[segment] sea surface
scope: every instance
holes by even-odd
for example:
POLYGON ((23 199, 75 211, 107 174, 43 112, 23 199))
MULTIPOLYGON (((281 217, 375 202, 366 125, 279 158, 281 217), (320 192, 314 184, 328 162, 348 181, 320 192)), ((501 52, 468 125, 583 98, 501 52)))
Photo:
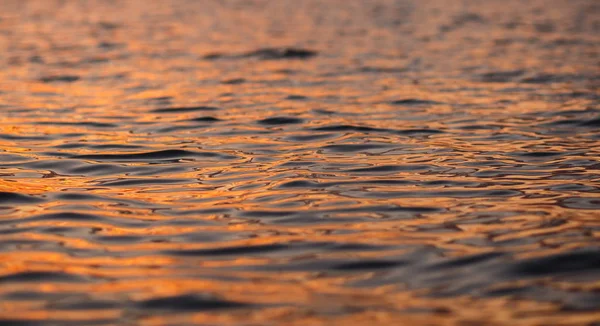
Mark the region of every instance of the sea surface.
POLYGON ((2 0, 0 8, 0 325, 458 325, 600 325, 600 2, 593 0, 376 0, 303 0, 109 1, 2 0))

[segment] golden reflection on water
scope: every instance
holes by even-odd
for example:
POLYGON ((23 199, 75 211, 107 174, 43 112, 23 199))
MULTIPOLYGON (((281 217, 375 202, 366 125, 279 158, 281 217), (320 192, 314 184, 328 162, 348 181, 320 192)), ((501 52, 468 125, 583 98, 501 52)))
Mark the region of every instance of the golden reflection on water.
POLYGON ((0 224, 0 322, 51 325, 81 324, 342 325, 589 325, 598 319, 599 180, 598 93, 598 6, 592 1, 488 1, 484 5, 461 1, 175 1, 147 2, 133 0, 115 3, 110 1, 5 1, 0 19, 0 63, 0 224), (317 51, 313 57, 299 57, 263 48, 290 47, 317 51))

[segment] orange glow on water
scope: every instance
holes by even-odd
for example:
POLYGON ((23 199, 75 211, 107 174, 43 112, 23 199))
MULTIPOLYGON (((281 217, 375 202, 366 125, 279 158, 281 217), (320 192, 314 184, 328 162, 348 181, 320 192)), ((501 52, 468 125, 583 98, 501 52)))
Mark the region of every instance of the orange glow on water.
POLYGON ((6 1, 0 19, 0 163, 0 322, 43 321, 110 324, 319 325, 591 325, 598 317, 597 247, 600 234, 599 148, 598 125, 597 22, 593 1, 490 1, 476 6, 466 1, 179 1, 38 1, 6 1))

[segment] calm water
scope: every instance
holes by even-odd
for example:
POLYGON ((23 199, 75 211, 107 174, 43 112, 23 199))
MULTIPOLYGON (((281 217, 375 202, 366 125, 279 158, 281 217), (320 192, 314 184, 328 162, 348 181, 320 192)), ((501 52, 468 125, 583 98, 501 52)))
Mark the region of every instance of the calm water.
POLYGON ((0 8, 0 325, 596 325, 600 318, 600 4, 595 0, 409 1, 143 1, 3 1, 0 8))

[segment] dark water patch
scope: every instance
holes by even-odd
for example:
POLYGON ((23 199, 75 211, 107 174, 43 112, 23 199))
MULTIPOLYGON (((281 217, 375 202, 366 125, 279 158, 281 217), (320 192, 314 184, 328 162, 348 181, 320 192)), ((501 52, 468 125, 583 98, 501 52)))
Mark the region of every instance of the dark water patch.
POLYGON ((101 164, 97 163, 95 164, 83 162, 78 160, 64 159, 58 159, 54 160, 43 160, 21 163, 20 166, 35 170, 38 174, 42 171, 50 171, 50 173, 54 173, 62 175, 79 175, 94 176, 116 174, 126 172, 133 173, 145 169, 145 167, 137 167, 113 164, 101 164))
POLYGON ((541 22, 534 22, 533 26, 536 31, 540 33, 550 33, 555 32, 556 28, 555 24, 551 21, 545 21, 541 22))
POLYGON ((364 184, 383 185, 414 185, 416 181, 412 181, 403 179, 375 179, 371 180, 364 180, 352 183, 360 184, 364 184))
POLYGON ((419 214, 434 213, 443 211, 443 209, 432 207, 407 206, 391 205, 380 205, 378 206, 373 206, 353 207, 334 209, 328 210, 324 210, 325 213, 337 213, 341 212, 350 213, 361 213, 359 212, 370 213, 374 212, 381 213, 408 213, 419 214))
POLYGON ((519 178, 516 176, 527 177, 529 176, 547 177, 549 176, 549 173, 544 171, 527 171, 523 169, 509 169, 511 168, 503 169, 498 168, 496 169, 479 171, 472 173, 472 175, 481 178, 500 178, 508 176, 515 176, 515 178, 519 178))
POLYGON ((261 245, 237 246, 207 249, 187 250, 178 250, 164 251, 165 254, 177 256, 203 257, 220 256, 251 255, 268 255, 274 253, 286 253, 324 252, 343 252, 366 251, 374 251, 394 249, 391 247, 380 245, 373 245, 357 243, 317 242, 298 242, 280 243, 261 245))
POLYGON ((110 202, 119 203, 120 206, 149 207, 147 206, 156 207, 160 205, 151 204, 140 200, 136 200, 123 198, 116 198, 104 196, 96 195, 86 192, 77 193, 75 192, 66 192, 57 192, 48 196, 55 200, 62 201, 85 202, 85 201, 92 202, 110 202))
POLYGON ((206 111, 216 111, 220 109, 216 107, 206 106, 191 106, 189 107, 173 107, 161 108, 150 111, 150 112, 155 113, 185 113, 189 112, 206 111))
POLYGON ((296 212, 290 211, 270 211, 257 210, 253 211, 244 211, 241 215, 241 216, 251 218, 273 218, 286 216, 290 216, 296 214, 296 212))
POLYGON ((111 50, 126 47, 126 44, 122 43, 108 42, 99 42, 97 45, 98 48, 105 50, 111 50))
MULTIPOLYGON (((540 116, 549 117, 574 117, 582 115, 591 114, 598 114, 600 111, 600 109, 590 106, 582 108, 578 108, 554 110, 549 110, 535 111, 525 115, 525 116, 530 117, 536 117, 540 116)), ((574 92, 562 93, 549 93, 543 95, 551 96, 555 96, 571 98, 571 99, 586 98, 590 96, 590 94, 585 92, 581 92, 573 91, 574 92)))
POLYGON ((92 310, 105 310, 114 309, 122 307, 122 303, 116 301, 100 300, 96 300, 85 298, 79 298, 75 297, 73 298, 63 299, 59 301, 52 301, 46 304, 45 307, 46 309, 55 310, 85 310, 83 311, 92 310))
POLYGON ((53 243, 45 241, 30 240, 18 239, 14 239, 12 240, 8 240, 6 241, 0 240, 0 251, 12 251, 24 248, 29 248, 30 250, 34 249, 38 249, 46 245, 53 245, 53 243))
POLYGON ((482 124, 480 125, 468 125, 460 126, 459 128, 463 130, 499 130, 505 127, 501 125, 488 125, 482 124))
POLYGON ((398 130, 390 131, 393 133, 399 135, 409 136, 418 135, 425 135, 440 134, 444 133, 444 131, 436 129, 431 129, 424 128, 420 129, 410 129, 398 130))
POLYGON ((145 99, 146 103, 151 104, 169 104, 174 98, 170 96, 161 96, 159 97, 155 97, 147 98, 145 99))
POLYGON ((473 182, 465 181, 443 180, 431 180, 433 181, 416 182, 412 183, 428 187, 447 187, 468 188, 483 187, 487 186, 500 185, 500 183, 493 183, 473 182))
POLYGON ((484 73, 479 76, 479 80, 485 82, 489 82, 504 83, 514 81, 519 77, 525 74, 525 70, 512 70, 508 71, 496 71, 484 73))
POLYGON ((360 73, 361 72, 368 73, 400 73, 405 72, 409 69, 402 67, 388 67, 368 66, 364 66, 359 68, 360 73))
MULTIPOLYGON (((0 108, 6 112, 11 113, 23 113, 27 114, 28 113, 34 112, 38 109, 22 107, 15 107, 7 105, 0 105, 0 108)), ((1 95, 3 93, 1 92, 0 92, 1 95)))
POLYGON ((93 227, 68 227, 53 226, 49 227, 36 227, 35 230, 42 234, 49 234, 53 236, 70 236, 79 237, 83 235, 87 237, 88 234, 93 234, 97 232, 101 228, 93 227))
POLYGON ((129 187, 134 186, 157 185, 164 184, 175 184, 188 183, 191 181, 188 179, 160 178, 146 179, 138 178, 133 179, 122 179, 115 181, 105 181, 96 183, 97 186, 110 187, 121 187, 125 186, 129 187))
POLYGON ((600 209, 600 197, 570 197, 561 199, 556 203, 560 206, 571 209, 594 210, 600 209))
POLYGON ((446 210, 445 208, 435 207, 413 206, 396 206, 395 208, 390 211, 395 212, 407 212, 421 214, 437 213, 442 212, 446 210))
POLYGON ((482 295, 489 297, 501 297, 521 295, 526 294, 530 292, 536 288, 529 286, 504 286, 502 287, 497 287, 484 291, 482 295))
POLYGON ((375 260, 361 260, 363 261, 340 263, 342 264, 334 265, 331 269, 335 270, 346 271, 371 271, 385 269, 394 268, 405 264, 405 262, 399 261, 375 260))
POLYGON ((299 142, 309 142, 319 140, 336 137, 335 135, 329 134, 310 134, 308 135, 295 135, 286 137, 285 139, 290 141, 299 142))
POLYGON ((443 33, 450 32, 462 28, 466 25, 471 24, 476 24, 476 25, 488 23, 488 20, 484 17, 476 13, 470 12, 465 12, 459 14, 452 18, 451 22, 447 24, 441 25, 438 30, 443 33))
POLYGON ((72 295, 72 293, 54 293, 34 291, 13 291, 15 292, 10 292, 3 295, 2 294, 2 298, 19 300, 19 301, 31 299, 50 300, 59 300, 64 298, 65 296, 72 295))
POLYGON ((42 140, 50 140, 54 137, 48 136, 50 135, 42 136, 32 136, 34 135, 26 136, 22 136, 11 134, 0 134, 0 139, 9 140, 33 141, 42 140))
POLYGON ((164 214, 166 215, 179 216, 196 215, 200 216, 207 215, 221 215, 229 213, 233 210, 232 209, 222 208, 211 208, 207 209, 202 209, 180 210, 173 210, 165 211, 164 214))
POLYGON ((35 204, 44 201, 43 199, 36 197, 17 193, 9 192, 0 192, 0 205, 21 204, 35 204))
POLYGON ((398 130, 381 128, 369 127, 365 126, 345 125, 332 125, 328 126, 323 126, 310 129, 314 131, 331 132, 356 132, 367 133, 374 132, 387 133, 405 136, 414 136, 423 135, 440 134, 444 133, 444 131, 437 129, 422 128, 408 129, 402 129, 398 130))
POLYGON ((122 25, 114 22, 105 21, 101 21, 97 23, 97 25, 98 27, 105 30, 114 30, 123 27, 122 25))
POLYGON ((222 84, 232 85, 236 85, 245 83, 247 80, 243 78, 235 78, 233 79, 229 79, 221 81, 222 84))
POLYGON ((30 159, 25 156, 23 156, 15 154, 10 154, 0 153, 0 163, 9 163, 20 162, 29 160, 30 159))
POLYGON ((506 87, 508 88, 504 88, 497 90, 500 93, 527 93, 531 92, 535 90, 535 88, 527 87, 506 87))
POLYGON ((34 63, 41 64, 45 63, 44 60, 44 58, 38 55, 34 55, 28 58, 29 62, 34 63))
POLYGON ((534 137, 516 134, 502 133, 494 133, 490 136, 487 136, 471 138, 471 140, 476 141, 528 141, 533 140, 536 138, 534 137))
POLYGON ((488 253, 474 255, 463 257, 451 259, 438 263, 431 264, 426 268, 429 269, 439 271, 439 270, 457 268, 467 267, 472 265, 481 263, 485 262, 489 260, 495 260, 501 257, 505 257, 505 253, 496 252, 492 252, 488 253))
POLYGON ((71 168, 68 172, 71 174, 91 176, 98 176, 118 174, 123 172, 132 171, 129 168, 122 166, 111 164, 90 164, 88 165, 79 166, 71 168))
POLYGON ((121 236, 102 236, 94 237, 94 240, 101 243, 116 244, 132 244, 144 242, 157 242, 156 240, 160 239, 160 238, 144 236, 128 236, 125 235, 121 236))
POLYGON ((174 126, 163 128, 155 129, 150 132, 158 134, 167 133, 175 133, 190 130, 204 129, 208 127, 205 125, 189 125, 185 126, 177 125, 179 126, 174 126))
POLYGON ((317 52, 312 50, 297 48, 293 48, 268 48, 260 49, 253 51, 247 52, 241 55, 241 57, 254 57, 265 60, 297 59, 307 59, 316 56, 317 52))
POLYGON ((102 221, 106 221, 106 218, 97 215, 89 214, 78 213, 68 212, 64 212, 60 213, 52 213, 39 215, 23 219, 23 221, 29 220, 42 221, 82 221, 91 222, 102 221))
POLYGON ((418 99, 410 98, 406 99, 396 100, 389 103, 393 105, 406 106, 418 106, 431 105, 435 105, 442 104, 442 103, 435 101, 418 99))
POLYGON ((297 124, 305 122, 302 119, 293 117, 270 117, 272 118, 268 118, 257 121, 257 123, 264 125, 278 125, 297 124))
POLYGON ((210 123, 215 122, 222 121, 222 120, 215 117, 209 116, 205 116, 203 117, 199 117, 187 120, 184 121, 193 122, 197 122, 210 123))
POLYGON ((573 291, 569 292, 560 292, 556 291, 559 292, 555 294, 553 299, 557 301, 561 301, 561 312, 597 312, 600 308, 600 293, 596 292, 577 292, 573 291))
POLYGON ((61 272, 41 272, 28 271, 26 272, 22 272, 0 276, 0 284, 5 283, 12 283, 35 282, 45 282, 74 283, 85 282, 89 281, 88 279, 78 275, 61 272))
POLYGON ((282 48, 263 48, 239 54, 232 54, 215 52, 204 55, 202 59, 208 60, 233 59, 256 58, 262 60, 280 60, 303 59, 309 59, 319 54, 313 50, 289 47, 284 47, 282 48))
POLYGON ((31 319, 12 319, 4 318, 0 317, 0 325, 5 326, 79 326, 83 325, 90 326, 98 326, 115 325, 119 323, 119 320, 105 318, 93 319, 84 318, 80 320, 76 318, 67 319, 47 318, 43 320, 31 319))
POLYGON ((562 100, 575 99, 585 99, 594 100, 596 101, 600 99, 600 94, 596 94, 592 92, 576 91, 572 91, 568 92, 569 91, 562 93, 554 93, 548 94, 549 97, 558 99, 562 100))
POLYGON ((408 171, 426 171, 431 170, 436 168, 431 165, 383 165, 381 166, 377 166, 365 168, 351 169, 346 172, 370 173, 378 173, 408 171))
POLYGON ((585 127, 600 127, 600 117, 596 118, 583 121, 580 122, 579 125, 585 127))
POLYGON ((522 152, 514 152, 510 153, 511 156, 523 160, 536 160, 534 161, 553 159, 571 154, 576 154, 574 153, 559 152, 551 151, 524 151, 522 152))
POLYGON ((549 187, 547 189, 551 191, 566 192, 600 192, 600 187, 594 187, 581 184, 572 183, 568 183, 566 184, 562 184, 549 187))
POLYGON ((520 82, 530 84, 540 84, 561 83, 572 82, 585 81, 600 80, 600 75, 589 75, 561 74, 557 74, 544 73, 520 79, 520 82))
POLYGON ((401 261, 392 261, 371 259, 366 261, 365 264, 361 264, 361 261, 351 260, 329 259, 323 258, 325 259, 319 259, 304 261, 291 261, 285 264, 269 264, 254 266, 244 266, 243 270, 252 270, 266 272, 277 272, 275 273, 300 271, 307 272, 316 272, 353 273, 376 272, 384 271, 400 267, 405 263, 401 261), (373 264, 372 269, 367 269, 369 262, 373 264))
POLYGON ((345 191, 343 192, 346 196, 364 198, 433 198, 437 197, 444 198, 478 198, 501 197, 508 197, 523 196, 522 192, 515 190, 450 190, 448 191, 433 191, 429 192, 423 191, 416 191, 412 192, 404 191, 391 191, 387 192, 375 191, 345 191))
POLYGON ((299 95, 289 95, 284 99, 289 100, 298 101, 307 100, 308 98, 307 96, 299 95))
POLYGON ((439 315, 449 315, 453 312, 447 308, 441 307, 413 307, 401 310, 402 313, 411 314, 418 314, 439 315))
POLYGON ((275 188, 278 189, 309 188, 318 189, 324 189, 330 187, 340 186, 347 185, 415 185, 417 182, 406 180, 380 180, 345 181, 331 182, 320 182, 305 180, 296 180, 284 183, 275 188))
POLYGON ((14 227, 13 225, 13 227, 5 229, 0 229, 0 235, 7 235, 16 234, 24 232, 28 232, 34 230, 34 228, 30 227, 14 227))
MULTIPOLYGON (((156 209, 156 211, 165 211, 165 216, 178 216, 176 217, 185 216, 193 216, 190 218, 177 218, 162 222, 163 225, 176 227, 187 226, 192 226, 196 227, 201 226, 213 226, 219 224, 215 220, 205 219, 200 219, 196 217, 203 216, 199 213, 195 213, 195 210, 190 211, 176 212, 177 211, 172 212, 164 209, 156 209)), ((203 214, 206 215, 216 215, 214 214, 203 214)), ((208 216, 209 218, 212 216, 208 216)))
MULTIPOLYGON (((393 280, 385 280, 391 283, 400 281, 395 278, 394 272, 400 272, 400 275, 405 276, 410 280, 412 278, 419 278, 418 274, 412 275, 410 274, 417 272, 419 265, 425 265, 438 258, 439 250, 434 248, 430 248, 423 250, 415 250, 413 245, 399 246, 384 246, 357 244, 349 244, 357 247, 354 249, 348 249, 348 251, 367 251, 390 250, 390 255, 385 258, 368 258, 358 259, 351 257, 341 259, 337 258, 325 258, 317 257, 310 259, 301 259, 288 261, 284 264, 275 263, 256 266, 245 266, 244 269, 281 272, 286 271, 343 271, 356 273, 369 272, 369 264, 374 272, 385 270, 391 273, 393 280), (391 254, 392 250, 411 249, 408 253, 399 255, 391 254), (410 275, 404 275, 406 271, 410 275)), ((320 249, 327 251, 331 249, 331 244, 329 245, 321 245, 320 249)))
POLYGON ((389 130, 387 129, 383 129, 363 126, 343 125, 329 125, 331 126, 316 127, 311 130, 320 131, 343 132, 347 131, 358 132, 386 132, 389 130))
POLYGON ((57 148, 67 149, 80 148, 101 149, 99 150, 114 149, 136 149, 144 147, 139 145, 125 144, 92 144, 84 142, 74 142, 72 143, 67 143, 55 146, 57 148))
POLYGON ((262 135, 271 134, 274 132, 267 130, 260 131, 254 130, 248 130, 236 128, 233 128, 229 130, 224 130, 217 133, 215 133, 219 136, 233 136, 252 135, 262 135))
POLYGON ((67 126, 80 126, 84 127, 103 128, 114 128, 118 127, 117 125, 109 123, 93 122, 70 122, 48 121, 43 121, 41 122, 36 122, 33 124, 42 125, 67 126))
POLYGON ((316 162, 312 161, 290 161, 279 165, 277 166, 280 167, 292 168, 299 167, 308 167, 317 164, 316 162))
MULTIPOLYGON (((0 325, 5 326, 47 326, 52 325, 52 324, 47 321, 32 320, 24 319, 16 319, 6 318, 0 317, 0 325)), ((55 324, 53 325, 58 325, 59 324, 55 324)))
POLYGON ((140 309, 147 310, 158 310, 178 312, 189 311, 206 311, 222 309, 227 309, 246 308, 251 306, 250 304, 234 301, 229 301, 217 298, 210 295, 192 294, 185 294, 181 295, 151 299, 137 302, 136 304, 140 309))
POLYGON ((389 250, 394 249, 394 247, 382 245, 374 245, 359 243, 330 242, 315 242, 311 243, 294 243, 295 247, 301 248, 312 249, 316 249, 327 252, 334 251, 343 252, 362 251, 360 252, 368 251, 372 251, 389 250))
POLYGON ((281 244, 269 244, 267 245, 241 246, 237 246, 220 248, 207 249, 185 250, 176 250, 166 251, 163 253, 167 255, 180 256, 218 256, 241 255, 256 254, 267 253, 284 250, 288 248, 288 246, 281 244))
POLYGON ((553 255, 536 258, 520 261, 508 267, 507 272, 514 277, 522 278, 523 277, 536 277, 555 276, 572 273, 597 273, 600 269, 600 255, 598 250, 590 250, 586 251, 561 253, 553 255))
POLYGON ((0 225, 21 225, 33 222, 58 222, 56 223, 67 221, 71 222, 94 223, 99 223, 111 225, 116 225, 126 227, 138 227, 146 225, 146 222, 140 220, 134 219, 115 218, 92 214, 69 212, 59 212, 55 213, 51 213, 31 216, 30 217, 14 219, 0 219, 0 225))
POLYGON ((350 144, 328 145, 321 148, 326 151, 339 153, 362 152, 366 152, 374 150, 378 150, 391 148, 391 144, 364 143, 366 144, 350 144))
POLYGON ((140 145, 124 144, 90 144, 86 147, 93 149, 102 149, 100 150, 109 149, 135 149, 144 147, 140 145))
POLYGON ((551 122, 547 123, 541 124, 542 127, 555 127, 559 128, 588 127, 596 127, 600 126, 600 118, 583 118, 579 119, 564 119, 551 122))
POLYGON ((452 258, 442 258, 437 254, 425 251, 426 256, 419 258, 416 251, 398 258, 406 263, 393 269, 387 274, 379 275, 370 279, 355 282, 356 286, 368 286, 401 283, 412 289, 427 289, 426 296, 431 298, 450 297, 469 295, 479 298, 484 297, 498 297, 520 295, 536 300, 544 300, 542 293, 547 293, 548 289, 539 283, 535 285, 529 284, 516 286, 501 286, 502 282, 510 282, 528 277, 519 273, 522 262, 514 259, 509 253, 498 251, 452 258))
POLYGON ((335 112, 335 111, 323 109, 314 109, 313 112, 320 115, 324 115, 329 116, 329 115, 340 114, 335 112))
POLYGON ((79 166, 81 162, 76 161, 78 160, 73 160, 63 159, 65 160, 57 159, 53 159, 49 160, 37 160, 23 163, 19 165, 22 166, 33 169, 38 170, 54 170, 62 172, 72 167, 79 166))
POLYGON ((204 232, 200 231, 196 232, 182 234, 175 237, 165 237, 165 239, 169 239, 170 241, 174 241, 184 243, 212 243, 230 240, 251 238, 254 235, 250 233, 246 234, 241 233, 213 232, 204 232))
POLYGON ((315 188, 324 187, 319 184, 321 183, 305 180, 296 180, 294 181, 288 182, 281 185, 278 188, 284 189, 289 188, 315 188))
POLYGON ((116 161, 133 161, 156 160, 171 160, 189 158, 210 158, 233 159, 233 156, 220 154, 221 153, 207 152, 196 152, 185 150, 172 149, 168 150, 164 150, 140 153, 122 154, 94 154, 78 155, 72 156, 72 158, 81 159, 103 161, 101 160, 116 161))
MULTIPOLYGON (((175 165, 165 164, 161 164, 161 166, 153 166, 154 164, 150 164, 132 169, 129 174, 129 176, 141 177, 144 176, 144 177, 148 176, 155 177, 157 174, 164 175, 193 171, 194 169, 193 163, 188 161, 187 164, 179 164, 175 165)), ((192 181, 194 179, 188 179, 188 182, 192 181)), ((156 163, 163 163, 162 161, 156 163)))
POLYGON ((214 52, 212 53, 204 54, 202 58, 206 60, 213 60, 220 59, 226 57, 227 57, 227 55, 223 53, 214 52))
POLYGON ((54 82, 71 83, 77 81, 81 78, 80 77, 76 75, 52 75, 48 76, 40 77, 39 81, 45 83, 54 83, 54 82))

